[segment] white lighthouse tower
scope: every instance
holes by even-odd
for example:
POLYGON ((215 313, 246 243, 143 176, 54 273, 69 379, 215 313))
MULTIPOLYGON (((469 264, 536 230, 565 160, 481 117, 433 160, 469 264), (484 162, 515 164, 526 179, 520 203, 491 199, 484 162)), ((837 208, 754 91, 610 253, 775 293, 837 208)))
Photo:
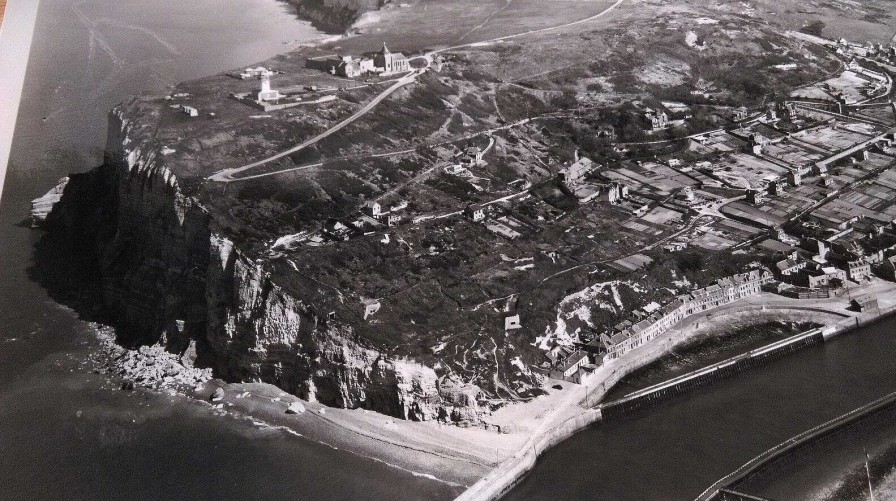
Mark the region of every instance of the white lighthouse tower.
POLYGON ((272 90, 271 85, 270 78, 269 74, 262 74, 260 78, 261 82, 261 88, 258 94, 258 101, 264 102, 265 101, 271 101, 280 99, 282 96, 278 90, 272 90))

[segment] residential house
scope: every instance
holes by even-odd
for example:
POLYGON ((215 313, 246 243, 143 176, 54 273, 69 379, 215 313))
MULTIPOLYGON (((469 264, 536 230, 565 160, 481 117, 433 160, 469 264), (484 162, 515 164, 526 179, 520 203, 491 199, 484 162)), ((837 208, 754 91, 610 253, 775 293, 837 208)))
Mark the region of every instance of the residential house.
POLYGON ((748 296, 761 293, 762 286, 774 280, 771 273, 766 270, 754 270, 747 273, 738 274, 718 280, 717 283, 705 288, 696 290, 673 301, 664 306, 649 317, 621 330, 624 325, 617 326, 614 333, 606 332, 586 345, 586 350, 603 354, 603 359, 607 361, 617 358, 629 351, 657 337, 688 316, 735 301, 748 296))
POLYGON ((374 201, 367 201, 364 205, 364 212, 374 217, 378 217, 382 214, 382 210, 381 206, 378 202, 374 201))
POLYGON ((594 168, 593 162, 588 157, 581 157, 568 166, 563 168, 559 171, 557 176, 559 181, 563 182, 568 187, 584 181, 586 177, 594 168))
POLYGON ((654 110, 650 108, 646 108, 644 116, 650 126, 650 131, 657 131, 666 128, 669 122, 667 113, 661 110, 654 110))
POLYGON ((872 294, 865 294, 852 298, 850 303, 851 307, 854 311, 863 312, 877 310, 879 306, 877 298, 872 294))
POLYGON ((478 207, 468 206, 464 211, 464 216, 473 221, 474 222, 479 222, 484 220, 486 216, 484 207, 478 207))
POLYGON ((871 272, 871 267, 870 263, 863 259, 852 261, 847 262, 847 277, 854 282, 858 282, 870 279, 872 275, 871 272))
POLYGON ((575 351, 559 363, 549 374, 552 378, 575 382, 579 382, 580 378, 576 377, 582 367, 589 363, 588 353, 584 351, 575 351))

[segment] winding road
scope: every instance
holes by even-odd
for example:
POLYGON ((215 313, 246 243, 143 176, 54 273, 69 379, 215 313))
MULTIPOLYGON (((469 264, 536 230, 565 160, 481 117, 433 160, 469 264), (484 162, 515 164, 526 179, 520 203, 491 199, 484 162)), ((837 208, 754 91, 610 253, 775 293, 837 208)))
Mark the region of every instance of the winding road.
POLYGON ((467 43, 434 50, 409 59, 423 59, 427 62, 425 67, 410 72, 374 98, 349 117, 323 132, 299 144, 281 152, 241 167, 223 169, 207 177, 210 181, 226 183, 254 179, 292 171, 300 170, 322 165, 322 163, 287 168, 251 175, 236 177, 237 174, 265 165, 302 150, 337 132, 365 115, 390 95, 403 86, 416 82, 417 78, 429 69, 436 54, 474 46, 479 46, 530 35, 542 33, 586 23, 602 17, 614 10, 628 0, 616 0, 613 4, 596 14, 583 19, 545 28, 536 29, 483 41, 467 43))
MULTIPOLYGON (((416 78, 426 70, 427 68, 412 71, 407 75, 399 79, 392 85, 374 98, 349 117, 323 132, 289 149, 266 158, 241 167, 222 170, 208 177, 209 180, 223 182, 251 179, 282 172, 278 171, 237 178, 234 175, 269 163, 280 159, 304 149, 337 132, 362 117, 395 91, 400 88, 416 81, 416 78)), ((286 170, 297 170, 295 167, 286 170)), ((302 166, 306 168, 311 166, 302 166)))

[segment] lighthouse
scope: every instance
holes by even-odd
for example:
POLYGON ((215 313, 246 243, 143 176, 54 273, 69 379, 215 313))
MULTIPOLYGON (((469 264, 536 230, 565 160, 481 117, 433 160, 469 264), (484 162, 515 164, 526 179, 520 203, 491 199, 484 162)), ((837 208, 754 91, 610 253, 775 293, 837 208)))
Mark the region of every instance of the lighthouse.
POLYGON ((272 90, 271 86, 270 77, 268 74, 262 74, 260 78, 261 82, 261 88, 258 94, 258 101, 262 102, 267 101, 272 101, 280 99, 282 96, 278 90, 272 90))

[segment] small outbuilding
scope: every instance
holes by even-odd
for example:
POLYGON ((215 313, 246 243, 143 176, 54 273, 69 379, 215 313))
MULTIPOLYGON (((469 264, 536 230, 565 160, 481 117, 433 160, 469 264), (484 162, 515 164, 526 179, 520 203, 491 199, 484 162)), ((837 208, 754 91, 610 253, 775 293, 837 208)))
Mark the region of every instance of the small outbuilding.
POLYGON ((854 297, 851 301, 851 309, 860 312, 865 312, 878 309, 878 299, 872 294, 865 294, 863 295, 854 297))
POLYGON ((505 317, 505 331, 508 331, 522 328, 519 314, 512 314, 514 315, 509 315, 505 317))

